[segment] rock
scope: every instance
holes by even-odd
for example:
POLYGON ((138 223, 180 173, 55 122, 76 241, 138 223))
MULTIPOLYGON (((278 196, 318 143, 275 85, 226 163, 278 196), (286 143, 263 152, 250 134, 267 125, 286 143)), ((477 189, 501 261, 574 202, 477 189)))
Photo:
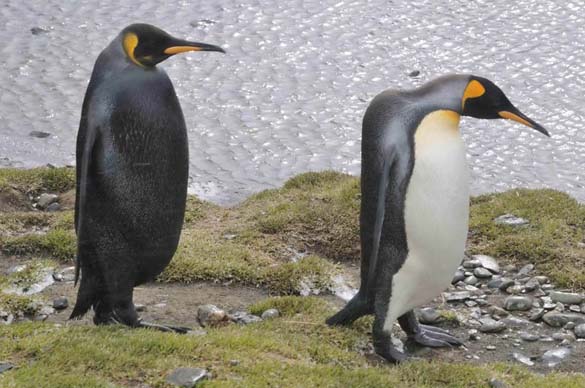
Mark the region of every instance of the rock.
POLYGON ((65 297, 60 297, 53 300, 53 308, 56 310, 63 310, 67 308, 68 306, 68 299, 65 297))
POLYGON ((491 351, 496 350, 496 346, 492 345, 488 345, 487 347, 486 345, 486 350, 487 350, 491 351))
POLYGON ((221 323, 225 323, 227 320, 227 315, 224 310, 219 309, 216 305, 207 304, 209 305, 203 305, 198 308, 197 316, 200 324, 204 327, 217 325, 221 323))
POLYGON ((549 296, 553 302, 558 302, 571 305, 574 304, 580 304, 585 301, 585 297, 579 294, 575 293, 571 293, 555 291, 550 291, 549 296))
POLYGON ((518 361, 528 366, 533 366, 534 364, 534 363, 529 357, 524 355, 520 353, 515 353, 512 353, 513 358, 518 361))
POLYGON ((585 315, 585 303, 583 303, 580 305, 580 309, 581 313, 584 313, 585 315))
POLYGON ((457 270, 459 271, 456 271, 451 283, 454 284, 455 284, 465 279, 465 274, 463 271, 457 270))
POLYGON ((474 329, 470 329, 468 332, 469 338, 471 340, 478 340, 481 338, 478 335, 478 330, 474 329))
POLYGON ((555 367, 567 358, 571 353, 571 349, 567 347, 560 347, 558 348, 549 350, 544 353, 542 357, 542 361, 549 367, 555 367))
POLYGON ((569 307, 569 311, 570 311, 574 312, 579 313, 581 310, 579 305, 570 305, 569 307))
POLYGON ((457 291, 455 292, 445 292, 442 294, 446 301, 449 302, 460 302, 470 298, 472 294, 468 291, 457 291))
POLYGON ((49 212, 55 212, 61 210, 61 206, 58 202, 54 202, 47 206, 46 211, 49 212))
POLYGON ((42 194, 41 194, 37 202, 37 207, 41 208, 39 209, 44 209, 51 204, 57 201, 58 200, 58 196, 54 194, 44 193, 42 194))
POLYGON ((186 387, 188 388, 195 387, 198 383, 207 378, 208 373, 207 370, 200 368, 177 368, 170 374, 164 380, 169 384, 181 387, 186 387))
POLYGON ((481 266, 481 262, 478 260, 473 259, 469 260, 465 260, 462 264, 463 267, 467 269, 473 269, 477 267, 481 266))
POLYGON ((240 361, 235 359, 231 360, 229 362, 231 366, 238 366, 240 363, 240 361))
POLYGON ((470 285, 474 285, 478 283, 480 281, 474 276, 472 275, 465 278, 464 283, 470 285))
POLYGON ((534 321, 535 322, 540 320, 544 315, 546 311, 547 310, 541 309, 534 309, 533 311, 532 309, 529 319, 530 321, 534 321))
POLYGON ((503 278, 499 279, 501 280, 500 286, 498 288, 502 291, 504 291, 515 284, 515 281, 511 279, 507 278, 503 278))
POLYGON ((30 29, 30 30, 33 35, 38 35, 42 34, 47 33, 50 31, 41 27, 34 27, 30 29))
POLYGON ((524 288, 526 292, 532 292, 538 289, 540 289, 540 282, 537 280, 533 278, 531 278, 524 284, 524 288))
POLYGON ((31 131, 30 133, 29 131, 29 136, 39 138, 46 138, 52 135, 51 134, 51 133, 40 131, 31 131))
POLYGON ((262 319, 271 319, 276 318, 280 316, 280 314, 279 310, 275 309, 268 309, 263 312, 261 316, 262 319))
POLYGON ((574 333, 577 338, 585 338, 585 322, 574 327, 574 333))
POLYGON ((487 269, 482 267, 476 267, 473 272, 474 276, 481 279, 485 279, 490 278, 492 277, 492 273, 487 269))
POLYGON ((556 303, 553 303, 551 298, 547 296, 545 296, 541 298, 541 300, 543 303, 542 307, 546 310, 551 310, 555 308, 556 307, 556 303))
POLYGON ((473 258, 474 259, 479 261, 481 266, 482 267, 486 269, 495 274, 501 273, 500 272, 500 267, 496 260, 493 257, 485 255, 474 255, 473 258))
POLYGON ((516 278, 521 278, 527 275, 534 269, 534 265, 532 264, 527 264, 521 268, 518 272, 516 276, 518 277, 516 278))
POLYGON ((573 330, 575 327, 576 326, 574 322, 569 322, 563 326, 563 329, 568 330, 573 330))
POLYGON ((565 313, 552 311, 543 315, 542 319, 550 326, 555 327, 561 327, 565 326, 569 322, 573 322, 578 325, 585 323, 585 314, 569 313, 565 313))
POLYGON ((546 291, 551 290, 554 288, 554 285, 550 284, 543 284, 541 287, 541 289, 546 291))
POLYGON ((524 319, 512 316, 511 316, 504 318, 500 321, 503 323, 508 327, 517 328, 521 328, 530 325, 530 322, 524 319))
POLYGON ((420 71, 418 70, 415 70, 411 71, 408 75, 410 76, 408 77, 414 78, 419 76, 420 75, 420 71))
POLYGON ((576 340, 576 335, 571 332, 555 332, 557 333, 553 333, 552 338, 557 341, 564 341, 568 343, 573 342, 576 340))
POLYGON ((524 341, 529 342, 534 342, 538 340, 540 338, 539 335, 533 333, 527 332, 520 332, 519 334, 521 339, 524 341))
POLYGON ((525 219, 518 217, 515 216, 511 214, 504 214, 494 219, 495 224, 506 225, 517 227, 525 226, 529 224, 529 221, 525 219))
POLYGON ((529 311, 532 307, 532 298, 525 296, 509 296, 504 300, 504 304, 503 308, 508 311, 529 311))
POLYGON ((229 314, 229 319, 234 322, 239 324, 243 324, 245 325, 262 321, 262 318, 244 311, 236 311, 236 312, 229 314))
POLYGON ((510 294, 517 295, 523 293, 524 289, 524 287, 520 285, 514 285, 512 286, 507 288, 506 291, 506 292, 510 294))
POLYGON ((502 381, 495 378, 493 378, 489 380, 488 384, 490 388, 505 388, 509 387, 502 381))
POLYGON ((501 319, 509 315, 509 313, 505 310, 497 306, 490 306, 487 310, 488 314, 493 318, 501 319))
POLYGON ((543 276, 542 275, 538 276, 534 276, 533 279, 537 280, 541 285, 545 284, 549 282, 549 280, 547 276, 543 276))
POLYGON ((480 332, 487 333, 498 333, 503 331, 506 329, 506 325, 502 322, 500 321, 496 321, 490 318, 484 318, 480 320, 481 325, 479 329, 480 332))
POLYGON ((147 310, 147 309, 146 305, 142 304, 135 304, 134 307, 136 312, 143 312, 147 310))
POLYGON ((54 272, 52 275, 53 279, 57 282, 59 282, 63 281, 63 275, 60 273, 54 272))
POLYGON ((55 309, 51 306, 47 305, 43 305, 37 313, 39 315, 47 315, 45 316, 51 315, 55 313, 55 309))
POLYGON ((0 362, 0 374, 1 374, 13 368, 15 366, 7 362, 0 362))

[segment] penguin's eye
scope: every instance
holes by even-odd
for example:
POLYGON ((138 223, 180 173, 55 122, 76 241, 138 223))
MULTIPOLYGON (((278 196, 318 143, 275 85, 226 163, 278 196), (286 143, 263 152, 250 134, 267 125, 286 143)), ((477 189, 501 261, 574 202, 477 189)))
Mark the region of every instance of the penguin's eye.
POLYGON ((464 92, 462 100, 462 110, 464 109, 465 105, 467 99, 480 97, 485 94, 485 88, 479 81, 475 80, 471 80, 468 84, 464 92))

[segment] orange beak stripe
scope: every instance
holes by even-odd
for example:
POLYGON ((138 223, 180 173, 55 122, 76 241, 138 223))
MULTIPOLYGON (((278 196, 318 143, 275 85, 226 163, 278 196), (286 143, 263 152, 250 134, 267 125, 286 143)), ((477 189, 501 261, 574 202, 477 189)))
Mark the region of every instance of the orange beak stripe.
POLYGON ((185 52, 192 51, 201 51, 201 48, 197 47, 189 46, 172 46, 174 47, 169 47, 164 50, 164 53, 167 54, 172 55, 185 52))
POLYGON ((520 117, 513 113, 506 111, 502 111, 498 112, 499 116, 506 119, 512 120, 527 126, 533 128, 533 125, 524 119, 520 117))

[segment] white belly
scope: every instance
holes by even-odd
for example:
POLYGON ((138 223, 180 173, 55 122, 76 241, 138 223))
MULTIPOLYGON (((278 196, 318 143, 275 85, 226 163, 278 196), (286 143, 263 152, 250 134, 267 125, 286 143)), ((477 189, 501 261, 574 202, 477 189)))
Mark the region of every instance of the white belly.
POLYGON ((415 161, 413 171, 407 191, 405 205, 405 225, 409 253, 403 265, 393 278, 392 294, 384 329, 390 330, 393 323, 398 317, 414 308, 430 301, 448 287, 457 268, 463 258, 468 229, 469 201, 469 180, 465 152, 465 147, 458 130, 459 115, 451 111, 436 111, 426 116, 419 126, 415 135, 415 161))

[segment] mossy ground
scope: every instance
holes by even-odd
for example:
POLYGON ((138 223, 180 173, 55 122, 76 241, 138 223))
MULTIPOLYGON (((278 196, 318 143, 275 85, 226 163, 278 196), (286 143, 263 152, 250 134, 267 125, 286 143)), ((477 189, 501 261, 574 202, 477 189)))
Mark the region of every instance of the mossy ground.
POLYGON ((251 309, 258 312, 270 307, 279 308, 284 313, 282 317, 249 326, 232 326, 209 329, 206 336, 185 336, 141 330, 133 330, 117 327, 96 327, 80 326, 58 327, 46 324, 21 324, 10 327, 0 327, 0 359, 8 359, 19 367, 1 376, 0 383, 3 387, 80 387, 144 386, 165 387, 164 377, 177 367, 205 367, 214 377, 201 386, 211 387, 245 387, 268 386, 297 387, 381 387, 486 387, 490 378, 496 378, 514 387, 585 387, 585 376, 557 373, 541 376, 529 373, 522 368, 500 364, 485 365, 416 361, 395 367, 367 359, 362 353, 369 338, 368 327, 357 322, 352 328, 331 328, 322 323, 331 309, 322 299, 297 297, 268 299, 251 309))
MULTIPOLYGON (((210 330, 206 336, 194 337, 112 327, 74 326, 61 327, 39 323, 0 327, 0 358, 15 363, 19 367, 0 376, 0 387, 53 386, 164 386, 164 376, 174 368, 182 366, 207 367, 214 375, 206 386, 379 386, 462 387, 485 386, 493 376, 515 387, 556 386, 570 387, 585 386, 585 376, 552 373, 543 378, 522 368, 501 364, 480 365, 416 361, 395 368, 370 362, 362 354, 370 339, 371 320, 362 319, 349 328, 329 328, 322 323, 334 309, 321 299, 289 296, 266 300, 249 308, 257 314, 273 306, 282 311, 282 318, 244 327, 234 325, 210 330)), ((326 290, 339 262, 359 261, 359 179, 338 173, 324 172, 303 174, 290 180, 280 189, 268 190, 255 195, 236 207, 225 209, 190 196, 180 248, 171 264, 160 277, 159 281, 188 283, 206 280, 256 285, 281 295, 296 294, 308 284, 326 290)), ((564 194, 550 190, 515 190, 505 193, 481 196, 472 199, 468 252, 488 254, 518 264, 535 263, 539 272, 549 275, 557 285, 577 289, 585 288, 584 252, 585 207, 564 194), (530 226, 522 228, 497 225, 492 220, 506 212, 530 220, 530 226)), ((27 257, 50 258, 71 264, 75 251, 72 210, 53 214, 28 211, 0 212, 0 245, 5 254, 27 257), (43 233, 30 233, 35 228, 43 233)), ((34 195, 44 191, 61 193, 74 187, 72 169, 40 169, 36 170, 0 170, 0 190, 13 190, 34 195)), ((10 299, 16 306, 27 301, 10 299)))

